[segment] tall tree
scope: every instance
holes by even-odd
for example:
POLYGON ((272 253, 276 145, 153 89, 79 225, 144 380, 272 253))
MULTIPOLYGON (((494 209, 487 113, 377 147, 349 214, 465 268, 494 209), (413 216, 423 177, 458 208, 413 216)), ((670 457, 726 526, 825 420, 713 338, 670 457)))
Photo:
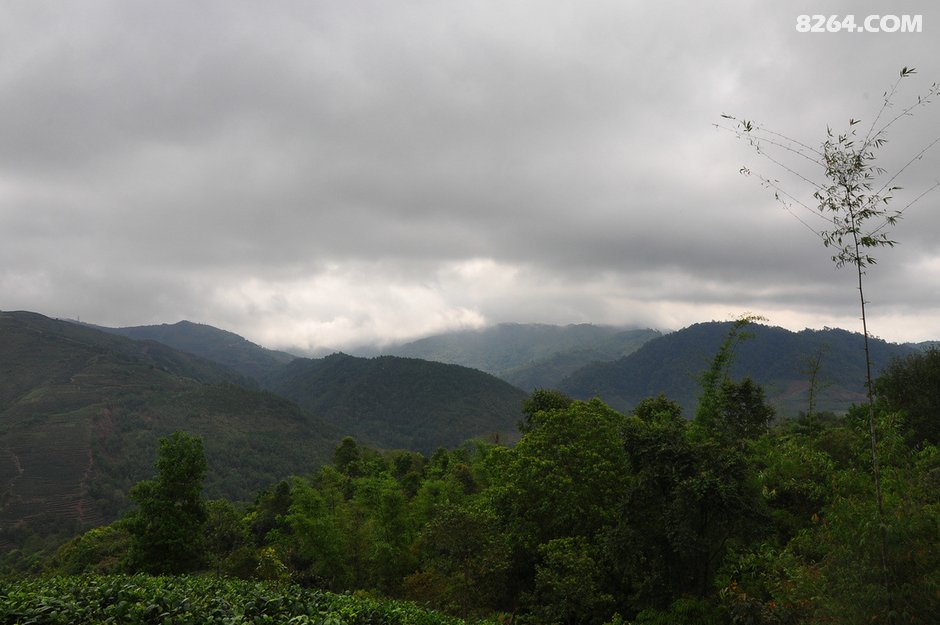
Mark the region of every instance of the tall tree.
POLYGON ((197 570, 205 564, 204 532, 207 515, 202 493, 207 464, 201 438, 178 431, 167 438, 161 439, 156 463, 157 473, 155 479, 140 482, 131 489, 130 498, 138 507, 127 519, 131 534, 130 563, 134 569, 157 574, 177 574, 197 570))
POLYGON ((510 540, 513 561, 509 579, 515 593, 530 590, 536 574, 535 566, 544 556, 539 547, 556 538, 580 536, 590 541, 615 523, 618 509, 628 479, 628 460, 622 444, 620 432, 625 417, 595 398, 588 402, 574 401, 567 408, 537 412, 532 417, 532 427, 513 448, 503 455, 498 479, 485 495, 492 503, 510 540))
POLYGON ((525 433, 532 429, 534 423, 537 418, 538 413, 554 410, 563 410, 570 406, 572 399, 560 391, 552 389, 536 388, 523 403, 523 411, 524 415, 518 426, 520 432, 525 433))
POLYGON ((304 581, 337 591, 348 589, 352 582, 352 572, 346 557, 348 550, 348 537, 344 525, 345 502, 340 490, 330 484, 329 472, 336 472, 332 467, 323 467, 320 476, 320 489, 316 489, 307 481, 299 478, 295 480, 289 512, 283 519, 291 531, 284 536, 285 550, 291 550, 295 564, 303 566, 298 576, 304 581))
POLYGON ((762 532, 767 521, 760 492, 740 445, 723 433, 719 436, 682 419, 677 406, 660 397, 642 401, 623 428, 624 447, 629 459, 628 480, 617 526, 611 531, 607 552, 611 570, 618 580, 619 608, 625 616, 645 607, 664 609, 685 594, 707 597, 712 592, 714 577, 730 545, 747 542, 762 532))

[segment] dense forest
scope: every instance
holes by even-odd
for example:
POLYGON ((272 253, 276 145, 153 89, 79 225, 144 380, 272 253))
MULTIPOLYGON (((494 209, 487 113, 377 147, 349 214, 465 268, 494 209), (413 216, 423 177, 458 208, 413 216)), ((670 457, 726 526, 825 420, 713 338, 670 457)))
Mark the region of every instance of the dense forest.
POLYGON ((478 440, 427 455, 412 451, 380 451, 345 437, 334 450, 332 461, 312 473, 271 484, 248 503, 204 499, 201 483, 208 467, 200 437, 180 432, 161 440, 154 478, 139 483, 128 493, 135 506, 119 520, 76 537, 44 561, 33 564, 37 572, 62 576, 113 574, 203 575, 290 583, 297 587, 407 600, 466 619, 535 623, 934 623, 940 611, 940 426, 940 351, 932 349, 895 360, 876 381, 877 444, 885 523, 878 523, 866 409, 854 407, 842 416, 808 407, 798 419, 776 424, 760 384, 732 375, 728 360, 717 357, 701 376, 695 414, 684 415, 680 406, 665 396, 646 398, 626 415, 598 400, 574 401, 560 391, 537 389, 525 401, 520 440, 512 447, 478 440))

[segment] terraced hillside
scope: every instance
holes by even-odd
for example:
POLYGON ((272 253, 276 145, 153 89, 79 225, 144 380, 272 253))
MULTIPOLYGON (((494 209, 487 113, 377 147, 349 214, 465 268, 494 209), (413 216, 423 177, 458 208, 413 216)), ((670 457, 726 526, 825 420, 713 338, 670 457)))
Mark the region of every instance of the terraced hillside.
POLYGON ((210 465, 207 496, 248 499, 261 488, 288 475, 311 470, 327 459, 339 434, 279 396, 241 386, 253 384, 232 370, 150 341, 137 341, 32 313, 2 312, 0 316, 0 547, 12 544, 24 529, 41 532, 91 526, 114 518, 125 505, 124 495, 132 484, 151 476, 158 439, 180 429, 203 436, 210 465))

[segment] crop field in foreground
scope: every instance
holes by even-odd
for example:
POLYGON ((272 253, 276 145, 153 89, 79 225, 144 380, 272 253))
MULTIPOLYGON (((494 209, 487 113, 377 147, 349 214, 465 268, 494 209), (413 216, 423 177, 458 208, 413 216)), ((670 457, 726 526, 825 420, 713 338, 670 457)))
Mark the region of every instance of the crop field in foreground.
POLYGON ((412 603, 365 598, 336 594, 285 584, 246 581, 211 577, 157 577, 136 575, 132 576, 86 576, 35 578, 0 581, 0 624, 113 624, 196 625, 209 624, 242 625, 288 624, 296 625, 460 625, 464 621, 424 609, 412 603))

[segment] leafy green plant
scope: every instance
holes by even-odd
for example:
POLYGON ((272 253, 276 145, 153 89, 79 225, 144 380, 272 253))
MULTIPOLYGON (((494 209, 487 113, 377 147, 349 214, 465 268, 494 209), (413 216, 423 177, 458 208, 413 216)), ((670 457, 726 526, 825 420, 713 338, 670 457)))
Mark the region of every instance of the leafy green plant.
POLYGON ((156 465, 159 475, 153 480, 142 481, 131 489, 130 497, 139 507, 126 518, 131 535, 130 559, 133 569, 159 573, 179 573, 193 571, 202 566, 205 553, 203 539, 207 513, 202 495, 203 481, 207 468, 202 439, 181 431, 161 440, 156 465))
POLYGON ((140 574, 132 576, 92 576, 29 578, 0 582, 0 623, 43 624, 106 623, 170 625, 264 625, 269 624, 322 625, 458 625, 464 621, 424 609, 412 603, 339 595, 292 585, 203 577, 153 577, 140 574))

